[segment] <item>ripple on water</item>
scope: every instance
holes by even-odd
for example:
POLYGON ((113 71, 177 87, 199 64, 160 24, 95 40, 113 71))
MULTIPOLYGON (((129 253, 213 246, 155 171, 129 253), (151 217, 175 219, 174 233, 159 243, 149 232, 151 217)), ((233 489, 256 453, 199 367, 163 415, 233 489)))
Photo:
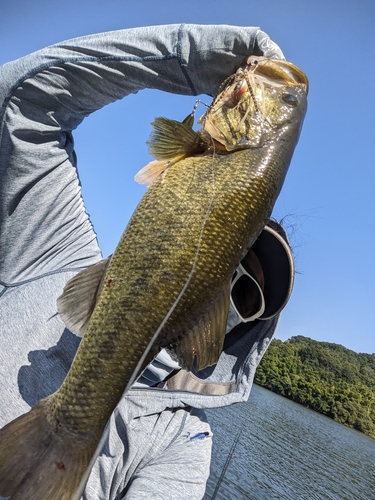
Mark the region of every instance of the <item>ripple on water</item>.
POLYGON ((211 469, 211 474, 204 499, 211 499, 238 430, 244 424, 240 439, 233 454, 215 500, 239 500, 243 499, 260 500, 318 500, 322 499, 335 500, 368 500, 375 499, 375 440, 255 385, 248 402, 221 409, 206 411, 214 434, 213 455, 211 469))

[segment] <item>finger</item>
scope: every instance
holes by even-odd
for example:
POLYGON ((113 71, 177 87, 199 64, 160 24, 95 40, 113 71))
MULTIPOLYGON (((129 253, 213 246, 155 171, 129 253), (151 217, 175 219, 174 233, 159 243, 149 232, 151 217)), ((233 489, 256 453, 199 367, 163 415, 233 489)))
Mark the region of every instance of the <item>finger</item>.
MULTIPOLYGON (((278 45, 270 39, 270 38, 263 30, 259 30, 256 37, 256 48, 260 51, 259 55, 263 55, 266 57, 273 59, 278 59, 285 60, 283 53, 278 45)), ((259 54, 254 54, 257 55, 259 54)))

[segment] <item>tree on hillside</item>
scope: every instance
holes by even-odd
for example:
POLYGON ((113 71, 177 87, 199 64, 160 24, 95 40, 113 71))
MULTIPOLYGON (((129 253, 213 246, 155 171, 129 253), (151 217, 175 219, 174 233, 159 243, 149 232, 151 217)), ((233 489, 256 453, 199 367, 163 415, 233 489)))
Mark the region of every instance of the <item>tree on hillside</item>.
POLYGON ((255 382, 260 385, 307 407, 326 415, 341 423, 347 425, 375 438, 375 354, 358 354, 340 345, 326 342, 320 342, 301 336, 296 336, 284 342, 274 339, 271 343, 257 370, 255 382))

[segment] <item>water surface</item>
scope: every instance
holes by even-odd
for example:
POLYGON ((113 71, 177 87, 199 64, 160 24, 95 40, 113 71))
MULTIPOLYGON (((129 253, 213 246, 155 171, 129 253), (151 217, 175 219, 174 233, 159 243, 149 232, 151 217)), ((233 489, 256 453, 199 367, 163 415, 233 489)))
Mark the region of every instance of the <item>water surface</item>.
POLYGON ((236 436, 242 427, 241 435, 230 460, 223 480, 217 493, 216 500, 272 500, 276 499, 295 500, 333 499, 338 500, 375 500, 375 440, 280 396, 258 386, 253 386, 249 402, 226 408, 206 411, 214 434, 214 441, 211 473, 204 500, 211 499, 236 436))

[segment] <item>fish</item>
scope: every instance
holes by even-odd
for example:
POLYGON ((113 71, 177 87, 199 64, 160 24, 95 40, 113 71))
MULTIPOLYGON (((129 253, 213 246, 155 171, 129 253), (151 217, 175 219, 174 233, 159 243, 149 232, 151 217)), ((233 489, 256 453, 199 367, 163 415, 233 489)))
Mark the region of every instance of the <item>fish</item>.
POLYGON ((190 370, 194 362, 197 370, 216 363, 222 350, 229 307, 231 278, 235 269, 266 224, 282 186, 296 146, 307 107, 308 79, 302 71, 290 62, 250 56, 236 72, 224 81, 199 122, 201 130, 193 130, 193 114, 181 122, 160 117, 155 119, 148 146, 155 159, 135 177, 148 188, 132 216, 113 255, 76 275, 67 284, 57 302, 58 310, 67 327, 82 338, 79 348, 68 373, 60 388, 0 430, 0 495, 16 500, 68 500, 80 498, 91 467, 98 452, 106 424, 121 398, 144 368, 161 348, 168 348, 181 367, 190 370))

